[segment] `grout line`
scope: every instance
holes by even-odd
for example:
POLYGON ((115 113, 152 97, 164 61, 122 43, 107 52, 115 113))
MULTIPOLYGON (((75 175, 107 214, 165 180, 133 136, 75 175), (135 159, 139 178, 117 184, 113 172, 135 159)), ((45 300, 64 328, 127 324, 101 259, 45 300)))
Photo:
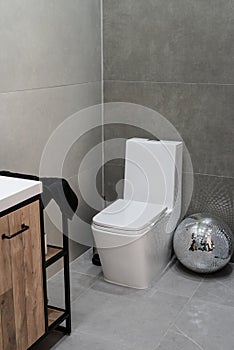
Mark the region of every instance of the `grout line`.
POLYGON ((179 312, 173 321, 170 323, 168 328, 163 335, 160 340, 155 350, 157 350, 165 336, 167 335, 170 330, 172 326, 173 326, 177 327, 176 326, 175 324, 178 319, 188 304, 189 304, 196 292, 199 288, 203 282, 204 280, 204 278, 202 278, 198 285, 195 289, 191 296, 190 297, 179 312))
POLYGON ((162 278, 166 275, 169 270, 176 264, 177 259, 175 255, 173 255, 167 266, 165 270, 157 281, 156 280, 155 286, 151 288, 153 290, 146 295, 150 298, 151 298, 155 296, 157 292, 162 292, 167 294, 172 295, 174 296, 175 294, 169 292, 164 290, 160 290, 160 287, 158 285, 161 279, 162 278))
POLYGON ((104 125, 105 121, 104 116, 104 31, 103 10, 103 0, 100 0, 100 8, 101 34, 101 84, 101 109, 102 137, 101 136, 102 140, 101 139, 102 145, 102 171, 101 169, 102 175, 102 196, 104 199, 104 205, 103 210, 106 205, 105 198, 105 173, 104 169, 105 159, 105 148, 104 144, 105 138, 105 132, 104 134, 105 129, 104 125))
POLYGON ((233 287, 231 287, 228 285, 224 283, 217 278, 215 278, 215 282, 219 283, 220 284, 226 288, 233 292, 233 287))
POLYGON ((82 275, 88 277, 95 278, 100 276, 101 272, 96 275, 93 275, 86 273, 78 271, 73 270, 75 269, 70 269, 70 272, 73 273, 82 275))
POLYGON ((204 350, 204 348, 199 345, 194 339, 190 338, 187 334, 183 332, 184 331, 179 328, 180 327, 175 326, 177 330, 181 333, 180 335, 186 338, 191 342, 197 346, 200 350, 204 350))
POLYGON ((225 86, 234 86, 234 83, 221 83, 199 82, 183 82, 177 81, 179 82, 173 81, 160 81, 142 80, 125 80, 105 79, 105 82, 124 83, 135 83, 139 84, 143 83, 158 84, 171 84, 190 85, 206 85, 225 86))
POLYGON ((219 175, 206 173, 194 172, 184 171, 183 174, 198 175, 203 176, 207 176, 221 178, 230 179, 234 179, 234 177, 232 176, 219 175))
POLYGON ((78 300, 90 290, 99 278, 99 276, 96 276, 94 279, 94 280, 90 285, 89 287, 83 290, 77 298, 72 301, 71 305, 77 301, 78 300))
MULTIPOLYGON (((183 171, 183 174, 188 175, 196 175, 212 177, 217 178, 224 179, 228 179, 233 180, 234 178, 233 176, 221 175, 212 174, 206 173, 195 172, 183 171)), ((124 164, 119 163, 115 163, 111 165, 106 164, 108 165, 106 166, 116 167, 120 167, 124 168, 124 164)))
POLYGON ((45 90, 59 88, 74 86, 84 85, 97 83, 101 82, 99 80, 95 80, 95 81, 84 82, 72 83, 68 84, 54 85, 49 86, 35 87, 23 89, 19 89, 6 91, 0 91, 0 95, 2 94, 6 94, 22 92, 30 92, 36 90, 45 90))
POLYGON ((181 331, 179 331, 179 329, 176 325, 174 329, 170 329, 169 328, 168 333, 170 332, 177 335, 182 335, 181 331))
MULTIPOLYGON (((234 307, 234 306, 226 304, 224 304, 220 302, 216 301, 213 301, 200 299, 198 300, 203 301, 214 306, 224 308, 224 309, 226 308, 231 309, 229 308, 233 309, 234 307)), ((218 296, 210 292, 208 292, 208 295, 215 296, 215 297, 221 299, 222 301, 221 297, 216 297, 218 296)))
POLYGON ((199 288, 200 288, 201 284, 204 282, 205 278, 202 278, 198 285, 195 289, 193 293, 186 303, 185 304, 181 310, 178 314, 174 321, 174 324, 173 322, 172 326, 175 325, 175 324, 177 320, 180 316, 182 312, 183 312, 185 308, 190 302, 199 288))
MULTIPOLYGON (((188 175, 196 175, 212 177, 217 178, 224 179, 228 179, 233 180, 234 178, 233 176, 226 176, 213 174, 205 173, 195 172, 183 171, 183 174, 188 175)), ((124 168, 124 164, 116 163, 115 164, 109 165, 107 163, 107 166, 116 167, 120 167, 124 168)))

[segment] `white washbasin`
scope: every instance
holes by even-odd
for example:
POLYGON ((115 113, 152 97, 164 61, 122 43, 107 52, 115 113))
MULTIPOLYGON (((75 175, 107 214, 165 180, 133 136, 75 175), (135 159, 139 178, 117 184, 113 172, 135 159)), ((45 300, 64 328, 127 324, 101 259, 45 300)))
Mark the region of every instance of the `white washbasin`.
POLYGON ((19 178, 14 178, 10 177, 0 176, 0 212, 1 212, 14 206, 41 193, 42 193, 42 183, 39 181, 28 180, 19 178))

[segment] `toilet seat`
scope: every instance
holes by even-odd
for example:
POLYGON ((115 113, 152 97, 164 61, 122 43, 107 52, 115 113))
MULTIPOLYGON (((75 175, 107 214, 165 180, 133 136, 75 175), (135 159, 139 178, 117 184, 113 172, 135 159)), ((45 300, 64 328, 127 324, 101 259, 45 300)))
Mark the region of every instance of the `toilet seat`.
POLYGON ((151 227, 157 223, 166 212, 167 208, 166 206, 157 204, 140 202, 136 201, 123 199, 119 199, 113 203, 103 210, 93 218, 93 225, 101 230, 110 232, 114 234, 129 235, 137 235, 145 233, 151 227))

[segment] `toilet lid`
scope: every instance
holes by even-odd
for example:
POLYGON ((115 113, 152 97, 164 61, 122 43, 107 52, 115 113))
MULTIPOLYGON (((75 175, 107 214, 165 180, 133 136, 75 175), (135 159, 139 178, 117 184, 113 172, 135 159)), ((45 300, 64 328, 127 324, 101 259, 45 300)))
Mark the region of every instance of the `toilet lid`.
POLYGON ((117 229, 121 230, 136 231, 142 230, 151 224, 156 222, 162 215, 167 209, 165 206, 157 204, 147 203, 129 200, 119 199, 113 203, 103 210, 93 218, 93 223, 99 226, 117 229))

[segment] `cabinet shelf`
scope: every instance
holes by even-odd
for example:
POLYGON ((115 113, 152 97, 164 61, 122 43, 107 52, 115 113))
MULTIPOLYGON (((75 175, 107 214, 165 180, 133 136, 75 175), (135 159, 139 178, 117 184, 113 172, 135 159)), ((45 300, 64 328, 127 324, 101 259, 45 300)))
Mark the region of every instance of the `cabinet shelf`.
POLYGON ((68 317, 68 315, 64 309, 61 309, 53 306, 49 306, 47 307, 48 315, 48 326, 50 330, 55 328, 68 317))
POLYGON ((63 248, 51 245, 48 245, 47 248, 47 252, 45 264, 46 266, 47 267, 51 265, 61 258, 66 255, 66 253, 63 248))

